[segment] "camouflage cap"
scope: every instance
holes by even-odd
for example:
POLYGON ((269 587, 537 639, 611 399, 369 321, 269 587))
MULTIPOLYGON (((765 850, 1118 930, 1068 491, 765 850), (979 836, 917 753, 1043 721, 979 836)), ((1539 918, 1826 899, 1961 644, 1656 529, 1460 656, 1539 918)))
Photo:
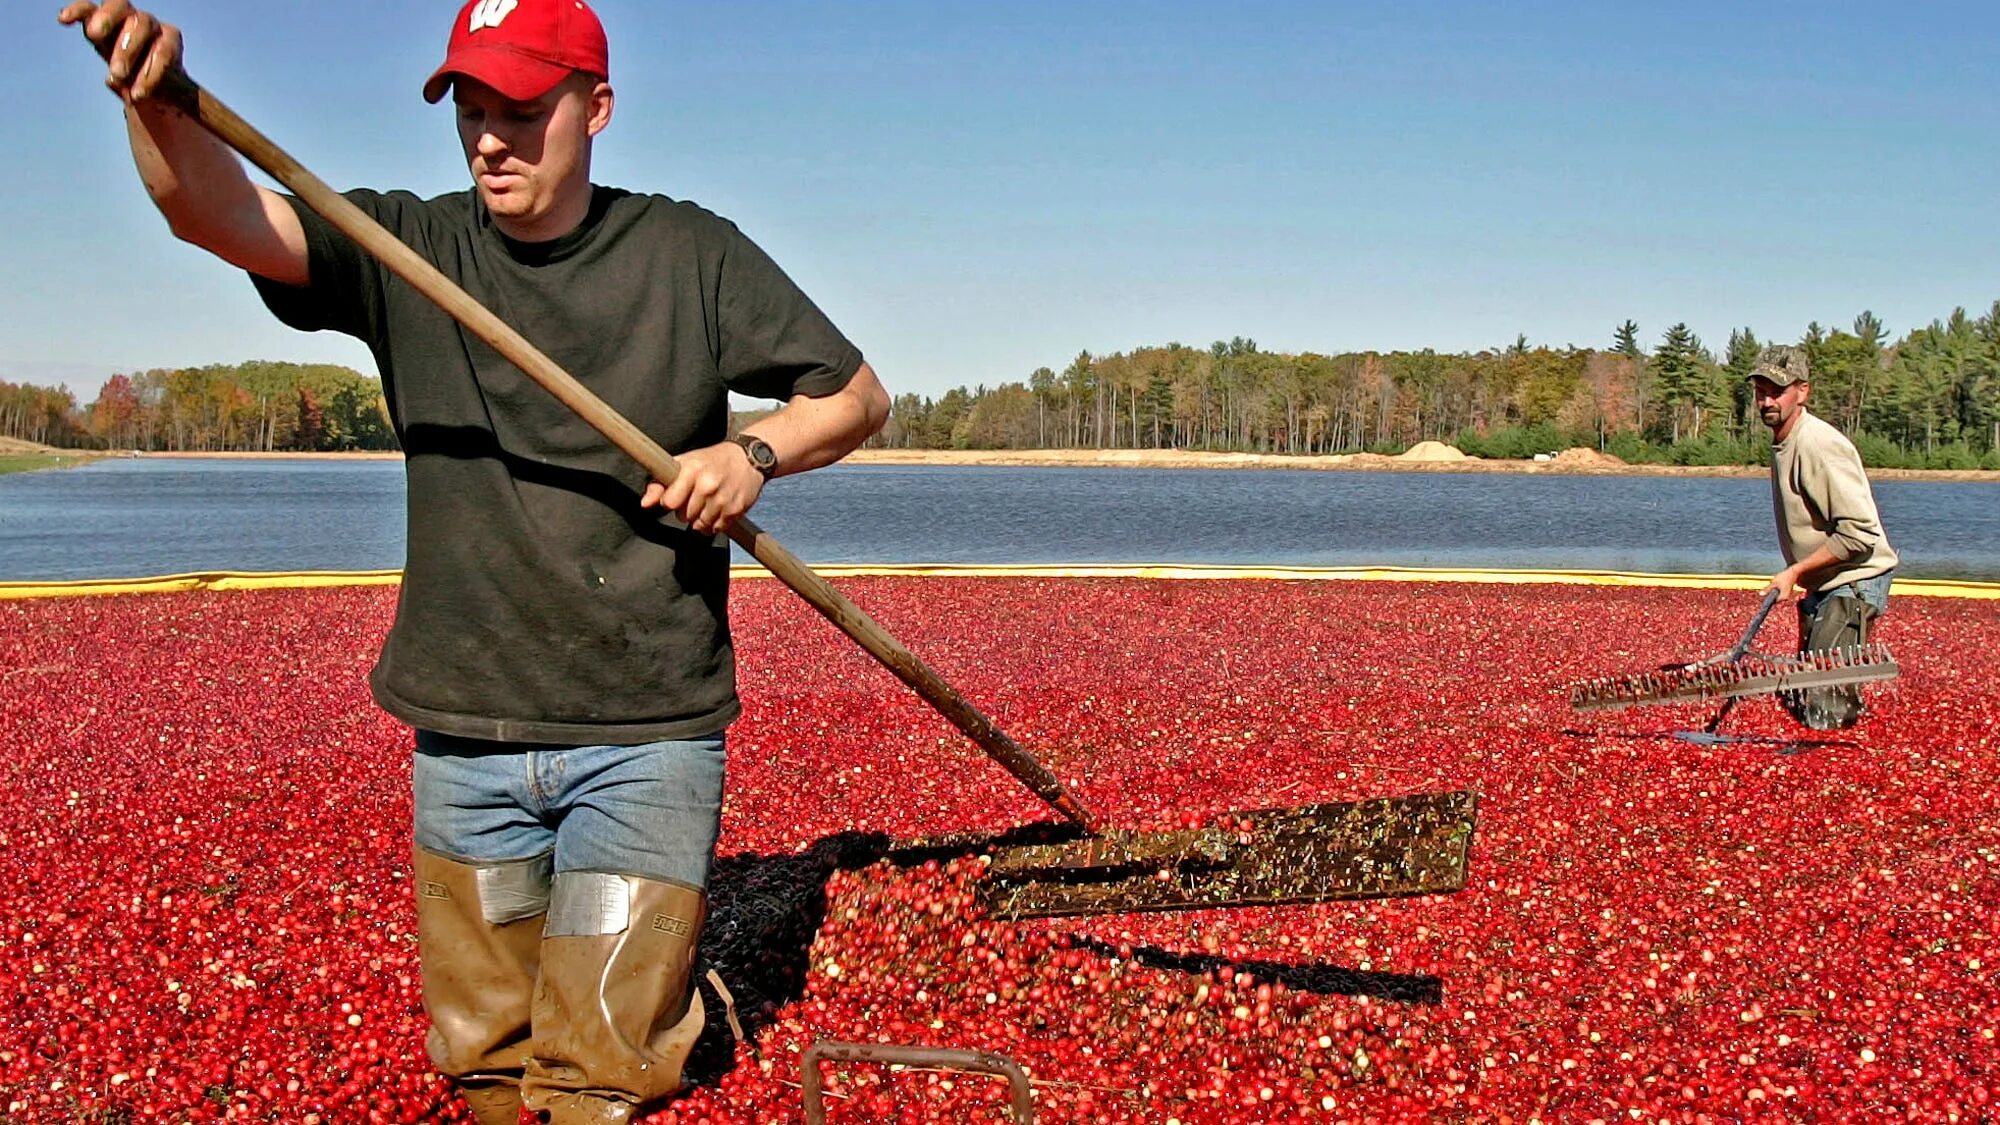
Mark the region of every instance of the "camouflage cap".
POLYGON ((1764 348, 1746 378, 1752 380, 1762 377, 1782 388, 1800 382, 1809 382, 1811 377, 1808 359, 1802 347, 1787 345, 1773 345, 1764 348))

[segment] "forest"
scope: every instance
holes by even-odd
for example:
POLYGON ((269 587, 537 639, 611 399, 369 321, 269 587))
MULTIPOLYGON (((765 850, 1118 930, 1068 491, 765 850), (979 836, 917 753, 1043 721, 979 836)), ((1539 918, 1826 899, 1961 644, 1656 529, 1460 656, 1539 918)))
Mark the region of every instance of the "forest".
MULTIPOLYGON (((1476 456, 1516 458, 1583 445, 1638 463, 1757 464, 1768 458, 1769 436, 1751 408, 1746 376, 1763 344, 1748 328, 1735 330, 1720 349, 1710 348, 1684 324, 1673 324, 1647 346, 1636 322, 1615 325, 1605 347, 1531 345, 1523 336, 1509 346, 1473 352, 1269 352, 1243 337, 1199 347, 1170 343, 1103 355, 1080 353, 1059 372, 1044 366, 1020 381, 955 388, 937 397, 900 393, 887 426, 871 445, 913 449, 1144 448, 1282 453, 1399 452, 1422 440, 1448 442, 1476 456)), ((91 403, 80 404, 66 389, 0 382, 0 435, 61 447, 158 451, 322 451, 394 449, 379 381, 341 366, 259 362, 114 374, 91 403)), ((1810 408, 1851 436, 1868 464, 1880 467, 2000 469, 2000 300, 1980 316, 1961 309, 1894 339, 1876 315, 1863 311, 1844 329, 1811 324, 1799 339, 1814 369, 1810 408)))
MULTIPOLYGON (((1520 458, 1576 446, 1596 448, 1635 463, 1760 464, 1768 458, 1769 438, 1751 406, 1747 376, 1764 344, 1748 329, 1734 330, 1718 354, 1683 324, 1670 326, 1649 349, 1629 320, 1615 327, 1607 348, 1532 346, 1524 337, 1503 348, 1452 355, 1434 351, 1333 354, 1267 352, 1243 337, 1199 348, 1173 343, 1106 355, 1080 354, 1059 372, 1042 367, 1022 382, 954 389, 937 398, 900 394, 880 444, 905 448, 1159 448, 1283 453, 1399 452, 1422 440, 1443 441, 1476 456, 1520 458)), ((1961 309, 1892 341, 1880 319, 1864 311, 1844 330, 1811 324, 1796 342, 1808 352, 1814 374, 1809 408, 1847 432, 1871 466, 1924 468, 2000 468, 2000 301, 1976 318, 1961 309)))
POLYGON ((235 364, 111 374, 92 403, 80 406, 68 389, 0 382, 0 435, 58 447, 159 452, 251 452, 393 450, 396 446, 379 381, 342 366, 257 361, 235 364))

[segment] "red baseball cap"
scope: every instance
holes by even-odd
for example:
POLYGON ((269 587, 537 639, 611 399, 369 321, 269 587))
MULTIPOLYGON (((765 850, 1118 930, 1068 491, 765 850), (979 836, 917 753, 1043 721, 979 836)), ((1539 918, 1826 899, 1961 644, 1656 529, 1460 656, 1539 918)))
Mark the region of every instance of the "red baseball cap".
POLYGON ((438 103, 456 76, 464 76, 482 82, 512 100, 527 101, 540 97, 576 70, 608 78, 608 44, 599 19, 583 0, 468 0, 459 13, 450 37, 446 60, 423 86, 425 100, 438 103))

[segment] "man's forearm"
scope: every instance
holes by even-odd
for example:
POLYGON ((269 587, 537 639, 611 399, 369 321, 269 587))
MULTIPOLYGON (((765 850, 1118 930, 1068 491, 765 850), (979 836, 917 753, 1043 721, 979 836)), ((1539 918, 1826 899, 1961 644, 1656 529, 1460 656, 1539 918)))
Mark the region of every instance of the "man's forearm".
POLYGON ((1834 566, 1844 560, 1827 546, 1823 544, 1806 557, 1793 565, 1792 569, 1802 583, 1809 575, 1834 566))
POLYGON ((283 197, 255 185, 233 152, 196 120, 172 105, 162 94, 182 57, 181 31, 125 0, 73 0, 57 14, 62 25, 78 26, 106 59, 105 83, 123 102, 130 147, 144 186, 176 236, 258 275, 292 285, 309 281, 309 253, 301 222, 283 197))
POLYGON ((255 188, 237 157, 225 144, 180 110, 153 100, 126 106, 125 112, 133 158, 147 192, 176 235, 199 244, 193 236, 204 226, 200 217, 204 208, 227 212, 255 202, 255 188), (198 192, 190 186, 201 185, 198 192))
POLYGON ((287 205, 253 183, 238 156, 202 125, 178 109, 151 99, 126 106, 128 134, 135 164, 146 190, 176 237, 207 250, 235 266, 285 283, 300 284, 307 280, 302 233, 287 205))
POLYGON ((745 429, 770 444, 778 456, 778 475, 787 475, 828 465, 847 455, 880 430, 888 415, 888 397, 871 368, 865 362, 843 390, 823 397, 796 396, 777 411, 745 429))

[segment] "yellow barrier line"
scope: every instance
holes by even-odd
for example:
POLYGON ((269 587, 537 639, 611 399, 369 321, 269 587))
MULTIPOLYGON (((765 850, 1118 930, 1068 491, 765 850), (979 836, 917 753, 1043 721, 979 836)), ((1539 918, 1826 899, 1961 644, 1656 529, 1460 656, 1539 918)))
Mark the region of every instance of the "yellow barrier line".
MULTIPOLYGON (((1187 580, 1373 581, 1588 585, 1756 591, 1769 579, 1764 576, 1569 570, 1360 567, 1212 566, 1171 564, 1065 564, 996 566, 969 564, 833 564, 814 568, 827 577, 912 577, 1084 579, 1124 578, 1187 580)), ((66 582, 0 582, 0 600, 70 596, 398 584, 399 570, 352 572, 215 572, 132 579, 85 580, 66 582)), ((2000 584, 1939 579, 1904 579, 1893 582, 1893 595, 2000 600, 2000 584)), ((770 578, 770 573, 758 565, 732 566, 733 577, 751 579, 770 578)))
POLYGON ((204 572, 129 579, 98 579, 54 582, 0 582, 0 600, 126 594, 304 588, 400 584, 402 572, 395 570, 377 571, 251 572, 204 572))
MULTIPOLYGON (((1759 590, 1768 582, 1768 576, 1540 569, 1473 569, 1366 566, 1346 567, 1228 566, 1165 564, 1057 564, 1039 565, 911 564, 900 565, 832 564, 813 568, 827 577, 1131 578, 1186 580, 1385 581, 1493 584, 1559 584, 1731 590, 1759 590)), ((1892 584, 1893 595, 2000 599, 2000 583, 1931 579, 1896 579, 1892 584)), ((733 566, 732 575, 741 578, 772 578, 761 566, 733 566)))

